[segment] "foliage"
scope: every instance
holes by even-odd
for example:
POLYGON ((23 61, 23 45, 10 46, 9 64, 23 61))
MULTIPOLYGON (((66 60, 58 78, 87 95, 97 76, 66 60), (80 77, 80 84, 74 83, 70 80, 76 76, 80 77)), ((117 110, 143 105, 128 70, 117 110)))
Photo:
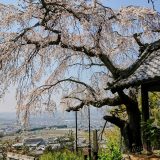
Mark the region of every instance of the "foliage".
POLYGON ((73 131, 72 130, 68 130, 70 131, 65 135, 68 139, 68 142, 70 143, 65 144, 66 148, 71 149, 73 150, 74 148, 75 141, 75 137, 73 131))
POLYGON ((7 152, 13 151, 12 150, 12 146, 13 142, 8 140, 6 140, 6 141, 2 143, 1 152, 2 150, 2 155, 4 159, 5 160, 7 157, 7 152))
POLYGON ((83 160, 83 157, 81 155, 77 155, 74 153, 67 150, 66 150, 62 152, 50 152, 41 156, 40 159, 41 160, 83 160))
POLYGON ((125 105, 121 105, 116 108, 115 107, 107 111, 113 116, 115 116, 120 118, 124 120, 127 120, 127 116, 126 109, 125 105))
POLYGON ((149 119, 146 123, 142 123, 142 126, 144 130, 144 136, 151 142, 151 146, 157 148, 159 148, 160 146, 160 127, 159 129, 154 125, 154 121, 156 120, 153 119, 149 119))
POLYGON ((70 131, 67 133, 65 133, 67 134, 61 137, 57 137, 57 142, 60 144, 61 148, 72 149, 73 151, 74 145, 74 139, 75 141, 74 135, 72 130, 68 130, 70 131))
POLYGON ((44 153, 47 153, 45 154, 52 152, 53 151, 52 146, 51 147, 50 145, 46 147, 44 151, 44 153))
MULTIPOLYGON (((158 92, 149 92, 149 105, 150 111, 149 109, 150 113, 150 117, 152 118, 152 122, 154 118, 154 122, 153 122, 155 126, 160 126, 160 106, 159 108, 160 104, 160 93, 158 92)), ((138 95, 138 101, 141 112, 142 112, 142 107, 141 105, 142 99, 141 95, 138 95)))
POLYGON ((150 108, 151 118, 153 118, 152 121, 154 118, 153 124, 158 127, 160 127, 160 93, 158 92, 151 92, 149 95, 149 99, 150 105, 149 103, 150 108))
POLYGON ((115 129, 111 131, 107 131, 106 134, 107 141, 106 145, 106 149, 101 150, 100 154, 99 155, 99 160, 121 160, 122 158, 121 148, 120 143, 120 135, 118 130, 114 128, 115 129))
POLYGON ((151 142, 151 146, 154 148, 160 147, 160 140, 159 142, 160 136, 159 137, 160 133, 160 106, 159 108, 160 102, 160 93, 156 92, 149 92, 149 99, 150 115, 150 119, 146 122, 144 122, 142 123, 142 127, 144 131, 144 135, 148 140, 149 141, 151 142))
POLYGON ((27 155, 30 151, 28 146, 23 146, 22 149, 22 153, 27 155))

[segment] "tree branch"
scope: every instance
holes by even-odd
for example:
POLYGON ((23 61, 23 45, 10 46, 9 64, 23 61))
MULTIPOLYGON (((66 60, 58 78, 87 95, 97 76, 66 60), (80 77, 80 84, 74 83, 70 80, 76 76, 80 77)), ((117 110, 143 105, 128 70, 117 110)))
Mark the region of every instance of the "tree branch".
POLYGON ((93 97, 95 97, 95 93, 96 93, 94 89, 92 87, 85 83, 80 81, 69 78, 67 79, 60 80, 53 84, 47 85, 43 85, 37 88, 36 90, 40 90, 41 88, 42 92, 46 90, 48 90, 54 87, 60 83, 64 82, 68 82, 66 81, 79 84, 84 86, 89 90, 93 97))
POLYGON ((139 46, 141 48, 139 50, 140 54, 143 53, 146 47, 146 44, 143 44, 140 39, 140 35, 143 33, 137 33, 133 34, 133 37, 139 46))
POLYGON ((116 80, 121 79, 122 79, 126 78, 131 75, 136 71, 134 70, 137 70, 140 66, 147 58, 151 53, 160 49, 160 39, 154 42, 149 44, 145 44, 146 47, 144 51, 140 56, 135 62, 136 63, 134 63, 129 67, 128 68, 121 71, 121 76, 116 80))
POLYGON ((135 104, 138 102, 134 100, 133 101, 133 97, 131 98, 122 91, 119 91, 117 92, 119 96, 123 103, 124 104, 128 106, 129 105, 130 107, 131 104, 135 104))
POLYGON ((44 48, 49 46, 50 45, 59 45, 63 48, 70 49, 74 51, 81 52, 85 54, 90 57, 98 57, 109 70, 112 74, 114 78, 115 78, 119 77, 119 73, 120 73, 119 69, 115 67, 107 55, 103 54, 103 52, 99 49, 97 49, 101 52, 96 55, 95 52, 92 51, 92 48, 88 48, 84 46, 77 46, 69 44, 67 44, 63 42, 62 43, 61 36, 61 32, 57 30, 55 30, 55 34, 57 34, 58 35, 56 40, 54 41, 50 41, 42 43, 38 42, 40 41, 32 40, 28 39, 28 37, 24 35, 26 31, 18 36, 16 39, 23 35, 23 37, 27 44, 33 44, 38 48, 44 48))
POLYGON ((102 53, 98 55, 99 59, 102 61, 112 74, 114 79, 118 78, 120 75, 120 70, 114 66, 112 62, 111 61, 108 56, 102 53))
MULTIPOLYGON (((109 106, 115 106, 122 105, 123 103, 121 99, 119 98, 121 97, 116 96, 118 97, 110 98, 105 98, 101 100, 94 100, 96 101, 90 100, 91 101, 87 100, 79 100, 82 102, 78 105, 73 107, 69 107, 68 106, 67 111, 71 111, 78 110, 82 108, 84 107, 82 106, 88 105, 86 106, 92 105, 93 107, 100 108, 106 105, 109 106)), ((64 97, 67 98, 75 98, 73 97, 64 97)))
POLYGON ((126 78, 131 75, 136 71, 134 70, 137 70, 140 66, 151 53, 150 50, 150 44, 141 55, 131 66, 126 69, 122 70, 120 76, 117 80, 118 82, 118 80, 126 78))
POLYGON ((154 0, 148 0, 148 3, 150 3, 151 1, 152 5, 154 11, 155 9, 154 0))
POLYGON ((78 110, 83 108, 85 105, 82 101, 80 104, 74 107, 69 107, 65 110, 68 112, 73 111, 78 111, 78 110))
MULTIPOLYGON (((37 23, 31 27, 30 28, 26 28, 21 34, 16 37, 14 41, 19 39, 19 38, 23 37, 27 44, 36 44, 34 45, 38 48, 44 48, 50 45, 58 45, 62 47, 63 48, 70 49, 74 51, 81 52, 85 54, 90 57, 98 57, 104 64, 109 70, 112 74, 115 79, 118 77, 119 77, 119 69, 115 67, 111 60, 110 60, 108 56, 101 51, 101 52, 97 54, 92 50, 94 49, 99 50, 99 46, 98 48, 96 43, 96 47, 93 48, 84 46, 77 46, 65 43, 62 40, 61 31, 54 29, 51 28, 46 25, 47 19, 44 18, 48 17, 46 16, 52 13, 49 13, 54 11, 53 10, 55 9, 61 11, 67 12, 71 14, 72 14, 72 16, 80 21, 81 21, 82 18, 88 20, 86 17, 87 15, 84 13, 74 11, 73 9, 68 7, 66 3, 56 2, 47 2, 44 0, 40 0, 43 9, 44 8, 46 11, 46 12, 42 21, 37 23), (45 29, 50 31, 58 35, 56 40, 55 41, 41 42, 34 40, 29 39, 26 35, 26 32, 34 28, 35 27, 40 26, 40 25, 45 27, 45 29)), ((100 24, 97 33, 97 42, 98 44, 101 36, 102 27, 102 24, 100 24)), ((102 6, 99 4, 97 4, 104 8, 106 8, 107 7, 102 6)), ((110 10, 113 12, 111 9, 112 8, 108 8, 110 10)))
POLYGON ((0 60, 0 71, 2 68, 2 60, 0 60))
POLYGON ((119 118, 114 116, 109 116, 107 115, 103 117, 103 119, 117 126, 122 129, 126 123, 127 122, 119 118))

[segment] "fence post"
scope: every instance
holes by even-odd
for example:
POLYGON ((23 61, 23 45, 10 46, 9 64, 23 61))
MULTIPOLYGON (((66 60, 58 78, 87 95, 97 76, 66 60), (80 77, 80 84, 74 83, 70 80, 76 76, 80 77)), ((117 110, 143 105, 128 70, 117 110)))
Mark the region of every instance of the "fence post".
POLYGON ((93 133, 93 160, 98 160, 98 141, 97 130, 94 130, 93 133))

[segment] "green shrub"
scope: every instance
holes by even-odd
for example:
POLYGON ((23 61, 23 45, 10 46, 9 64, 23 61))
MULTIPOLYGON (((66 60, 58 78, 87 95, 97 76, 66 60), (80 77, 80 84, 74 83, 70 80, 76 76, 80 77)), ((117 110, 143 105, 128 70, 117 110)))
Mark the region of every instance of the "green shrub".
POLYGON ((146 121, 148 122, 143 122, 142 125, 144 133, 144 135, 147 139, 147 140, 151 142, 151 146, 153 147, 157 147, 160 148, 160 139, 159 141, 160 135, 160 129, 155 126, 154 121, 156 121, 152 118, 148 120, 146 121))
POLYGON ((41 156, 40 159, 41 160, 83 160, 83 157, 81 155, 77 155, 74 153, 70 151, 66 150, 62 152, 52 152, 54 153, 50 152, 41 156))
POLYGON ((120 135, 118 130, 114 128, 112 131, 107 131, 106 135, 107 141, 106 145, 106 149, 101 149, 100 153, 99 154, 99 160, 122 160, 122 154, 120 148, 120 135))
POLYGON ((118 147, 114 144, 109 144, 110 146, 109 145, 107 149, 102 151, 99 155, 99 160, 121 160, 122 158, 122 154, 119 148, 120 147, 118 147))

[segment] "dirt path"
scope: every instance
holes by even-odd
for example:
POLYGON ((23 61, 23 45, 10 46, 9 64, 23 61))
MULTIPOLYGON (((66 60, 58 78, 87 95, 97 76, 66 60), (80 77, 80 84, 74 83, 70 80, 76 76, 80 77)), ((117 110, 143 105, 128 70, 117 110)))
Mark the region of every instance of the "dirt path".
POLYGON ((124 160, 160 160, 160 156, 153 155, 149 156, 145 155, 124 155, 124 160))

